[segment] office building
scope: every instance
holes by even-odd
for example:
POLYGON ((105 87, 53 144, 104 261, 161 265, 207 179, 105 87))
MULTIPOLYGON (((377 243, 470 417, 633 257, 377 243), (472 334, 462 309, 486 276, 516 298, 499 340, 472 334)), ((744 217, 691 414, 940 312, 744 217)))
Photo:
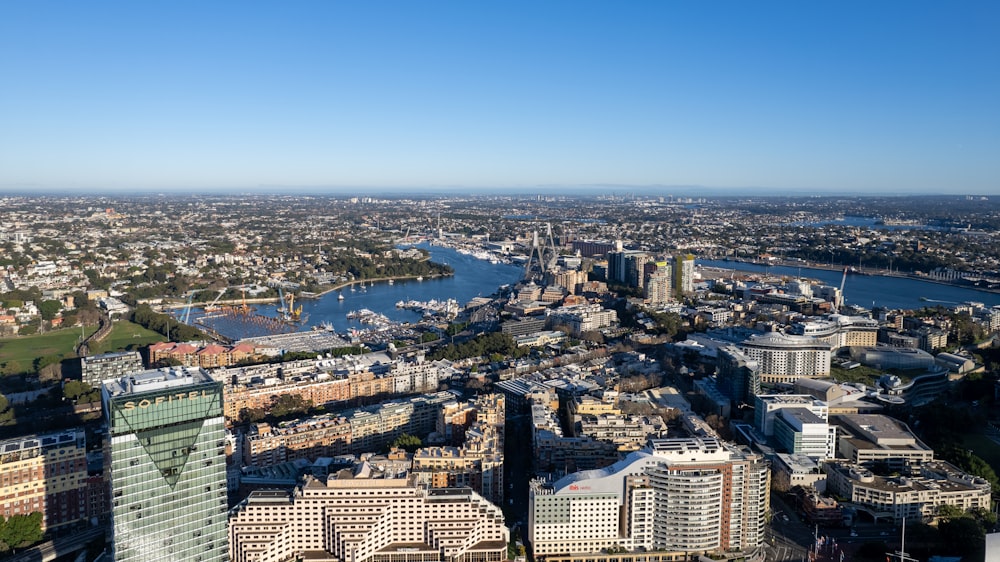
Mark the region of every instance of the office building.
POLYGON ((104 380, 120 378, 128 374, 145 370, 140 355, 137 351, 128 351, 126 352, 118 352, 89 356, 81 358, 81 378, 83 382, 88 384, 98 389, 104 380))
POLYGON ((200 368, 167 368, 136 373, 103 384, 104 411, 108 417, 114 561, 171 562, 223 562, 228 560, 226 523, 227 515, 227 491, 222 386, 200 368))
POLYGON ((774 435, 775 417, 784 409, 805 409, 824 421, 829 421, 829 411, 828 404, 809 395, 799 395, 782 394, 778 395, 758 395, 755 400, 754 414, 755 418, 754 425, 759 432, 766 436, 774 435))
POLYGON ((299 560, 354 562, 499 562, 506 559, 509 534, 500 509, 468 488, 432 489, 417 485, 415 478, 375 478, 370 466, 362 465, 358 470, 322 481, 310 478, 292 493, 273 491, 254 491, 232 514, 229 531, 233 562, 253 562, 299 560))
POLYGON ((658 560, 686 560, 691 554, 749 552, 763 545, 766 512, 769 501, 769 469, 763 458, 726 445, 714 438, 653 440, 648 448, 632 453, 621 461, 603 469, 573 473, 555 482, 535 480, 530 487, 528 532, 536 560, 585 560, 618 549, 629 559, 639 553, 655 551, 665 555, 658 560))
POLYGON ((805 408, 785 408, 779 410, 774 420, 774 439, 780 449, 787 453, 804 455, 817 461, 822 461, 834 457, 836 450, 836 426, 830 426, 826 420, 805 408))
POLYGON ((868 467, 878 464, 886 466, 891 470, 902 471, 911 470, 920 465, 932 461, 934 457, 934 451, 915 436, 904 423, 884 415, 869 414, 833 415, 832 422, 838 426, 838 457, 849 459, 852 463, 868 467))

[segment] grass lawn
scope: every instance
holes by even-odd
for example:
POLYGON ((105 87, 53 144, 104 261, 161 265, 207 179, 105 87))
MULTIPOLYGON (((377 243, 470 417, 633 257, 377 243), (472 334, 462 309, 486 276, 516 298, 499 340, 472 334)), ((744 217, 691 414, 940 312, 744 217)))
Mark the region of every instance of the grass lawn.
MULTIPOLYGON (((55 356, 62 358, 67 358, 75 356, 75 348, 80 338, 81 332, 80 328, 68 328, 35 335, 0 339, 0 366, 7 364, 3 369, 4 373, 32 372, 35 359, 40 357, 55 356)), ((83 328, 85 335, 89 335, 96 330, 96 326, 83 328)))
POLYGON ((91 346, 91 353, 94 354, 128 350, 129 346, 136 346, 132 349, 148 345, 152 343, 166 341, 165 337, 160 334, 128 321, 120 320, 114 322, 111 333, 103 340, 91 346))
POLYGON ((974 453, 985 461, 1000 475, 1000 446, 985 435, 978 433, 970 433, 962 435, 963 444, 966 448, 971 449, 974 453))

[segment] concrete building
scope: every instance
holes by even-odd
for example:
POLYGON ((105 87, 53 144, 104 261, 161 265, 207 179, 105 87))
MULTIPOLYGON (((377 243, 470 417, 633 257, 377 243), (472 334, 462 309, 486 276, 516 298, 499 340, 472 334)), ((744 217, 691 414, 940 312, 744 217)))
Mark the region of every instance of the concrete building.
POLYGON ((829 376, 831 361, 831 345, 809 336, 791 335, 774 332, 769 332, 764 334, 754 335, 740 344, 740 348, 748 358, 757 362, 759 366, 761 381, 767 383, 790 383, 801 377, 819 378, 829 376))
POLYGON ((618 320, 616 310, 606 309, 598 304, 582 304, 584 305, 563 306, 549 312, 549 325, 554 328, 561 325, 567 326, 575 337, 585 332, 597 331, 615 324, 618 320))
POLYGON ((833 416, 831 420, 838 428, 838 456, 847 459, 854 464, 869 466, 875 463, 883 463, 891 470, 904 471, 931 461, 934 457, 934 451, 918 439, 905 424, 887 416, 871 414, 833 416))
POLYGON ((0 515, 6 518, 16 515, 28 515, 34 512, 42 513, 42 530, 49 530, 86 520, 91 514, 87 510, 88 475, 84 429, 74 429, 61 432, 35 435, 0 441, 0 515))
POLYGON ((127 351, 88 356, 81 358, 81 381, 99 389, 101 384, 104 380, 119 378, 128 374, 144 370, 141 355, 136 351, 127 351))
POLYGON ((500 509, 468 488, 430 489, 420 486, 411 478, 370 478, 365 470, 322 481, 310 478, 292 493, 260 491, 254 492, 232 512, 229 534, 233 562, 254 562, 300 560, 351 562, 499 562, 506 559, 509 534, 500 509))
MULTIPOLYGON (((664 263, 663 267, 657 266, 654 271, 649 274, 646 280, 645 287, 645 296, 650 305, 655 306, 666 304, 673 301, 672 278, 672 270, 664 263)), ((647 268, 651 264, 646 264, 647 268)))
MULTIPOLYGON (((494 503, 501 506, 504 496, 504 454, 505 402, 503 394, 488 394, 479 396, 466 405, 470 411, 461 445, 452 447, 425 447, 417 450, 413 455, 412 468, 420 479, 434 487, 468 487, 494 503)), ((440 416, 438 434, 444 434, 449 423, 445 416, 440 416)), ((451 428, 452 433, 458 428, 451 428)))
POLYGON ((766 436, 772 436, 775 432, 774 426, 777 415, 784 409, 805 409, 824 421, 829 420, 829 409, 827 403, 816 399, 809 395, 783 395, 760 395, 756 397, 754 412, 755 417, 754 426, 762 434, 766 436))
POLYGON ((886 477, 877 476, 865 467, 849 462, 827 463, 828 490, 848 500, 878 518, 889 519, 898 524, 904 520, 930 522, 936 517, 940 506, 948 504, 964 511, 975 508, 990 509, 991 501, 991 485, 984 479, 964 473, 948 463, 941 461, 933 461, 924 464, 904 476, 886 477))
POLYGON ((666 556, 659 560, 684 560, 690 555, 753 550, 763 544, 766 512, 769 500, 769 469, 763 458, 727 446, 715 439, 655 439, 649 448, 631 454, 621 461, 604 469, 573 473, 555 482, 533 481, 530 488, 528 532, 536 560, 585 560, 610 549, 623 549, 627 552, 659 551, 666 556))
POLYGON ((222 386, 199 368, 170 368, 135 373, 117 380, 107 380, 103 386, 104 411, 108 417, 113 530, 113 553, 115 561, 222 562, 228 560, 226 524, 227 500, 225 433, 222 404, 222 386))
POLYGON ((870 318, 857 316, 846 316, 834 314, 822 320, 811 320, 807 322, 800 322, 792 325, 789 330, 790 334, 814 337, 821 341, 830 345, 832 353, 844 347, 873 347, 877 344, 879 326, 878 321, 870 318))
POLYGON ((819 463, 807 456, 799 454, 776 453, 771 459, 772 480, 774 489, 781 492, 787 492, 797 486, 805 487, 810 486, 821 492, 826 490, 826 475, 819 463))

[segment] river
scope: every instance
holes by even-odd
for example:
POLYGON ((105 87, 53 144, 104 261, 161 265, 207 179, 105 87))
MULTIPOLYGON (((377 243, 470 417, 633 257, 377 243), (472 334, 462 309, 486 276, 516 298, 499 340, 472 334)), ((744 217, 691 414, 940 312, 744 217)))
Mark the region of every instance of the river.
MULTIPOLYGON (((1000 294, 907 278, 848 274, 844 289, 845 302, 868 308, 875 306, 893 309, 916 309, 937 304, 950 305, 968 301, 982 302, 987 306, 1000 305, 1000 294)), ((801 277, 820 280, 823 284, 840 287, 843 272, 803 267, 776 266, 721 260, 697 260, 697 264, 704 266, 770 274, 777 276, 801 277)))
MULTIPOLYGON (((352 289, 345 287, 341 292, 330 292, 317 299, 296 300, 296 308, 301 303, 305 320, 299 329, 303 330, 329 323, 338 333, 344 333, 353 328, 362 329, 370 327, 347 317, 348 312, 365 309, 384 315, 393 321, 414 323, 422 319, 422 313, 395 307, 397 302, 411 300, 422 301, 455 299, 461 307, 474 297, 491 295, 502 285, 516 283, 523 275, 523 267, 504 264, 495 264, 458 252, 454 249, 422 243, 416 247, 429 250, 433 262, 450 265, 454 271, 454 276, 420 280, 367 283, 365 287, 357 285, 352 289), (342 294, 345 298, 341 301, 337 295, 342 294)), ((207 318, 203 320, 225 336, 237 338, 264 335, 268 332, 264 328, 225 318, 207 318)), ((251 305, 258 315, 277 317, 277 304, 251 305)), ((192 320, 202 317, 202 309, 193 309, 192 320)))

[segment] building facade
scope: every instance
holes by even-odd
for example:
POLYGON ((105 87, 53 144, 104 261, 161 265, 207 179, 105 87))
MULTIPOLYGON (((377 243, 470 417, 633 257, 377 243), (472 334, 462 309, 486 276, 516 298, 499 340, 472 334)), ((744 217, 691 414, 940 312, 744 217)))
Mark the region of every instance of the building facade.
POLYGON ((769 504, 769 469, 763 458, 730 447, 715 439, 654 439, 649 448, 631 454, 620 462, 603 469, 573 473, 553 483, 537 480, 532 482, 529 497, 529 535, 536 560, 577 558, 588 559, 601 552, 616 549, 639 552, 660 551, 674 554, 670 559, 681 560, 695 553, 712 553, 753 550, 763 544, 765 525, 764 515, 769 504))
POLYGON ((325 483, 311 478, 293 493, 266 491, 254 492, 232 514, 229 531, 233 562, 285 561, 297 559, 352 562, 499 562, 506 559, 509 534, 500 509, 469 489, 430 489, 418 486, 412 478, 367 478, 352 473, 347 479, 329 478, 325 483))
POLYGON ((137 373, 103 384, 104 411, 108 415, 114 561, 224 562, 228 559, 226 523, 227 505, 225 434, 222 405, 222 386, 199 368, 168 368, 137 373))
POLYGON ((782 334, 775 331, 760 335, 754 335, 740 344, 742 351, 748 358, 757 362, 759 366, 761 381, 767 383, 790 383, 801 377, 818 378, 830 376, 831 346, 814 337, 782 334))
POLYGON ((0 442, 0 515, 6 518, 16 515, 28 515, 35 512, 42 513, 42 530, 48 530, 85 520, 90 514, 87 508, 87 497, 88 477, 85 436, 81 428, 61 432, 28 436, 0 442))
POLYGON ((83 382, 88 384, 98 389, 104 380, 119 378, 127 374, 144 370, 141 355, 136 351, 100 354, 81 358, 81 378, 83 382))

